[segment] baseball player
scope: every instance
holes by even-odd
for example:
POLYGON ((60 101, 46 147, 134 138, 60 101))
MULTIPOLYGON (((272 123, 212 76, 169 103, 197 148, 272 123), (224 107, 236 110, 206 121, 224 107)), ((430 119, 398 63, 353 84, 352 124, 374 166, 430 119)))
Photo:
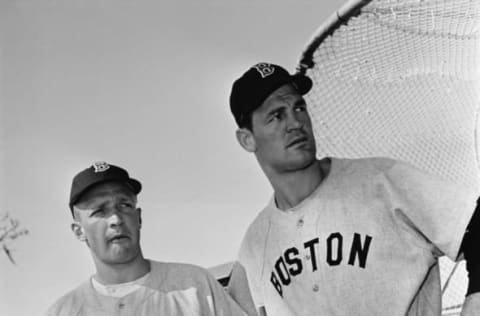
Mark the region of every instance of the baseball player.
POLYGON ((305 315, 441 315, 441 294, 438 258, 444 254, 454 261, 465 256, 469 273, 469 285, 464 315, 480 315, 479 302, 480 279, 479 250, 475 243, 479 241, 480 212, 475 210, 477 197, 474 193, 438 179, 403 162, 385 158, 347 159, 328 157, 318 160, 311 122, 303 96, 311 89, 312 81, 302 74, 291 75, 281 67, 273 64, 259 63, 250 68, 233 85, 230 98, 230 108, 239 127, 236 133, 238 142, 245 150, 254 154, 274 190, 273 196, 268 204, 258 215, 245 234, 232 275, 229 290, 232 296, 249 312, 272 316, 305 315))
POLYGON ((184 264, 160 262, 144 259, 140 245, 141 209, 137 207, 137 195, 141 190, 141 183, 130 177, 127 171, 119 167, 103 162, 99 162, 77 174, 73 179, 69 205, 74 221, 71 227, 75 236, 89 247, 97 272, 84 283, 58 300, 49 310, 47 315, 137 315, 141 316, 160 315, 190 315, 194 316, 215 315, 229 316, 234 315, 245 315, 241 309, 228 295, 216 280, 205 270, 196 266, 184 264))

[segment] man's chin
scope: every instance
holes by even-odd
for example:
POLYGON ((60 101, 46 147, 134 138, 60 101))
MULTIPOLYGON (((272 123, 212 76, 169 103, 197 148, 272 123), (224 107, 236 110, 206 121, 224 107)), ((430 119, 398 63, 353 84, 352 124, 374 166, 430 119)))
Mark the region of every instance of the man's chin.
POLYGON ((136 257, 136 256, 131 253, 127 253, 123 254, 113 254, 110 256, 110 260, 109 260, 111 264, 118 265, 127 264, 133 262, 136 257))
POLYGON ((113 259, 111 260, 120 262, 123 261, 128 261, 135 257, 137 253, 137 252, 132 245, 128 245, 124 244, 123 245, 117 244, 110 246, 109 252, 109 256, 113 259))
POLYGON ((310 167, 316 160, 315 154, 314 154, 310 152, 303 152, 303 154, 299 155, 296 157, 292 158, 289 162, 285 164, 285 169, 288 171, 298 171, 306 169, 310 167))

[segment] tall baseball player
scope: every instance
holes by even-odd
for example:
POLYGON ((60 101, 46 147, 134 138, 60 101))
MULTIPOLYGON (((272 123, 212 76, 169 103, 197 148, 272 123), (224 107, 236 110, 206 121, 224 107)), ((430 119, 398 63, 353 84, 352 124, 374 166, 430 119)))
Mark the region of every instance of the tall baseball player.
POLYGON ((441 297, 438 258, 444 254, 453 260, 465 257, 469 274, 469 286, 463 315, 480 315, 480 258, 477 243, 480 239, 480 212, 475 209, 477 197, 474 193, 442 181, 405 163, 386 158, 346 159, 328 157, 316 160, 316 147, 306 103, 302 96, 310 90, 313 81, 301 74, 291 75, 282 67, 266 63, 259 63, 250 68, 233 84, 230 100, 231 111, 239 127, 236 133, 238 142, 245 150, 254 154, 274 190, 273 196, 268 204, 258 215, 246 232, 232 275, 229 292, 249 313, 273 316, 302 315, 441 315, 441 297))
POLYGON ((206 270, 192 265, 160 262, 144 259, 140 245, 141 209, 137 207, 137 195, 141 190, 140 182, 130 177, 127 171, 119 167, 103 162, 99 162, 77 174, 73 179, 69 205, 74 221, 71 227, 75 236, 89 247, 97 272, 87 281, 58 300, 49 310, 47 315, 57 316, 88 315, 136 315, 140 316, 163 315, 189 315, 193 316, 216 315, 226 316, 235 315, 246 315, 241 309, 228 295, 220 285, 206 270))

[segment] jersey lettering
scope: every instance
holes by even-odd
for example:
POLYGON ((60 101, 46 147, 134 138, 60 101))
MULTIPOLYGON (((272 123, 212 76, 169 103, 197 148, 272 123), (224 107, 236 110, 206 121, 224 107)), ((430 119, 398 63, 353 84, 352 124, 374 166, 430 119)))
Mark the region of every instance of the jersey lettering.
MULTIPOLYGON (((283 287, 291 284, 293 278, 299 275, 305 271, 301 251, 295 247, 290 247, 284 251, 282 255, 276 260, 271 274, 270 281, 272 285, 282 298, 283 296, 283 287)), ((364 269, 366 267, 369 250, 373 238, 367 234, 363 239, 360 233, 354 233, 348 259, 348 264, 352 266, 357 266, 364 269)), ((336 232, 330 234, 326 240, 326 244, 325 263, 331 266, 338 266, 342 263, 344 246, 344 238, 340 232, 336 232)), ((319 255, 318 251, 319 238, 314 238, 303 243, 305 254, 306 252, 305 261, 310 261, 312 269, 306 269, 310 272, 314 272, 318 270, 319 266, 319 255)))
POLYGON ((281 297, 283 297, 283 293, 282 286, 279 281, 277 277, 273 271, 271 274, 271 276, 270 281, 281 297))
POLYGON ((290 274, 289 274, 283 257, 280 257, 277 261, 275 265, 275 270, 281 281, 283 285, 289 285, 291 281, 290 274))
POLYGON ((368 235, 366 235, 363 247, 360 234, 356 233, 355 232, 350 254, 348 264, 353 265, 354 265, 355 261, 355 259, 358 255, 359 266, 362 268, 365 268, 368 252, 370 244, 372 237, 368 235))
POLYGON ((342 250, 343 238, 341 234, 337 232, 338 233, 333 233, 328 237, 327 242, 327 263, 331 266, 339 265, 341 263, 342 259, 342 250), (334 259, 333 253, 335 244, 337 252, 334 259), (335 240, 337 240, 336 244, 335 240))
POLYGON ((319 243, 319 238, 314 238, 316 239, 313 239, 304 243, 304 247, 310 251, 309 256, 311 260, 312 266, 312 271, 316 271, 317 269, 317 263, 316 256, 315 245, 319 243))
POLYGON ((297 257, 299 253, 298 249, 294 247, 290 248, 285 251, 285 260, 286 264, 290 265, 290 268, 287 270, 289 271, 291 276, 295 276, 301 273, 303 268, 302 262, 300 258, 297 257))

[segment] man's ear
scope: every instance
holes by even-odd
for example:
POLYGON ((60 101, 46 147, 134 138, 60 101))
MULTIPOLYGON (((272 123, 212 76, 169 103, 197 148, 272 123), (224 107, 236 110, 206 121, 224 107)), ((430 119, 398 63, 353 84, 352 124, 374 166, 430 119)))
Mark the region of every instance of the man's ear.
POLYGON ((140 229, 142 225, 141 210, 142 212, 141 208, 137 208, 139 223, 139 229, 140 229))
POLYGON ((237 129, 236 134, 237 140, 242 147, 247 151, 252 153, 256 151, 256 142, 254 137, 253 132, 246 128, 241 128, 237 129))
POLYGON ((76 221, 71 224, 71 228, 75 236, 81 241, 86 241, 86 238, 83 227, 82 228, 81 224, 76 221))

